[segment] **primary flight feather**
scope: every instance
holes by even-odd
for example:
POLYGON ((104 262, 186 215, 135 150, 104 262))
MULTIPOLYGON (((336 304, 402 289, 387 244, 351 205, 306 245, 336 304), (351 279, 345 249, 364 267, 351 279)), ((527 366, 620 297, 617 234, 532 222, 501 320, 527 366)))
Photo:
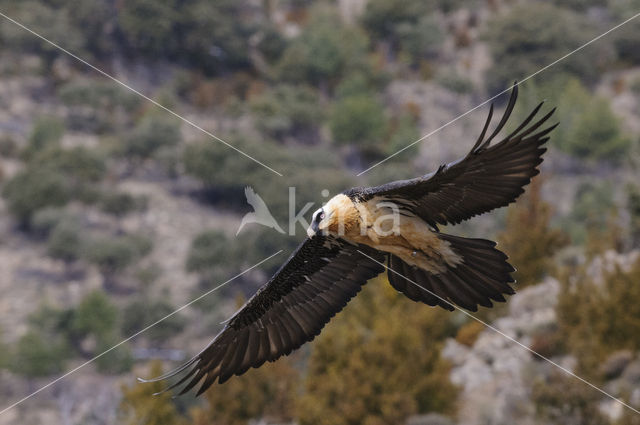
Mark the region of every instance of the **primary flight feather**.
POLYGON ((542 103, 511 133, 492 144, 511 116, 519 89, 514 85, 505 113, 494 130, 487 136, 493 113, 493 104, 479 137, 467 155, 459 160, 440 167, 433 173, 413 179, 393 182, 378 187, 350 189, 334 197, 322 208, 315 212, 305 240, 273 276, 226 324, 224 328, 205 349, 181 367, 151 381, 181 376, 170 388, 182 386, 181 395, 199 384, 198 396, 215 382, 222 383, 231 377, 290 353, 319 334, 324 325, 355 296, 366 282, 384 271, 386 263, 390 269, 387 273, 391 285, 412 300, 453 310, 455 305, 474 311, 478 305, 492 307, 492 301, 505 301, 504 294, 513 294, 511 272, 515 271, 493 241, 466 238, 440 233, 438 225, 456 224, 514 201, 538 172, 537 166, 542 162, 543 146, 556 124, 542 129, 554 110, 535 120, 542 103), (379 224, 392 215, 393 231, 379 224))

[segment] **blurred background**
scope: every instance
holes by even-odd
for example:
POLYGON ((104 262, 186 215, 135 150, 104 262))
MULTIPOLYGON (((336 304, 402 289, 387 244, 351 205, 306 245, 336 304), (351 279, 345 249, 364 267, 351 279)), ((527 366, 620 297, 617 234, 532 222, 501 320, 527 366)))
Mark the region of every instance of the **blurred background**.
MULTIPOLYGON (((0 11, 284 174, 280 177, 197 130, 3 18, 0 30, 0 410, 275 252, 281 254, 3 414, 0 424, 367 424, 448 425, 459 424, 639 424, 640 416, 457 311, 451 313, 412 302, 392 291, 384 276, 371 282, 316 339, 295 354, 211 389, 202 398, 153 396, 164 384, 138 385, 134 377, 161 374, 200 351, 221 328, 223 321, 272 274, 305 235, 301 226, 295 238, 252 224, 235 236, 246 206, 243 187, 251 185, 286 227, 289 186, 295 186, 297 208, 347 188, 416 176, 466 153, 483 127, 488 104, 359 177, 355 175, 639 12, 639 0, 510 1, 506 0, 0 0, 0 11)), ((503 305, 479 311, 478 317, 639 409, 640 404, 640 17, 523 83, 512 128, 543 98, 546 111, 557 105, 560 125, 553 134, 541 173, 517 204, 445 231, 496 239, 517 268, 518 293, 503 305)), ((500 114, 506 94, 495 100, 500 114)))

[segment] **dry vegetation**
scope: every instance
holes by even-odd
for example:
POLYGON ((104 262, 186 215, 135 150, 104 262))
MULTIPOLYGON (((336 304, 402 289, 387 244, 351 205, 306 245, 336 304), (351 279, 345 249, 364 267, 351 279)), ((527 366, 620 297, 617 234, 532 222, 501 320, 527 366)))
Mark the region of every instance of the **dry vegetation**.
MULTIPOLYGON (((289 213, 288 186, 296 186, 297 211, 308 201, 320 201, 323 188, 332 194, 349 187, 411 177, 468 149, 481 127, 486 107, 359 178, 355 174, 556 59, 638 11, 636 0, 513 1, 391 0, 345 1, 146 0, 116 1, 0 0, 0 10, 123 80, 284 174, 281 178, 100 76, 4 19, 0 24, 0 285, 0 380, 7 379, 0 397, 5 406, 282 248, 288 253, 302 238, 251 227, 233 236, 245 211, 244 187, 251 184, 283 224, 289 213)), ((373 280, 315 341, 296 354, 214 388, 200 399, 149 396, 164 385, 133 385, 134 374, 155 375, 200 350, 240 299, 252 294, 287 256, 283 254, 67 378, 68 384, 40 394, 0 419, 0 423, 167 424, 246 424, 254 420, 308 424, 402 424, 433 412, 455 421, 468 394, 451 382, 452 365, 441 353, 452 340, 471 351, 487 331, 473 320, 410 302, 392 291, 383 279, 373 280)), ((548 357, 576 362, 576 371, 639 407, 634 371, 640 348, 640 262, 633 253, 640 248, 640 129, 637 124, 640 107, 640 21, 636 20, 522 85, 518 114, 523 114, 543 98, 558 109, 559 127, 553 134, 541 173, 517 204, 453 231, 496 238, 517 268, 518 288, 533 287, 549 277, 561 282, 553 323, 525 335, 531 347, 548 357)), ((601 408, 601 395, 547 369, 525 387, 529 410, 515 411, 505 424, 529 414, 530 424, 634 423, 633 416, 610 416, 601 408)), ((514 315, 503 307, 479 316, 497 323, 514 315)))

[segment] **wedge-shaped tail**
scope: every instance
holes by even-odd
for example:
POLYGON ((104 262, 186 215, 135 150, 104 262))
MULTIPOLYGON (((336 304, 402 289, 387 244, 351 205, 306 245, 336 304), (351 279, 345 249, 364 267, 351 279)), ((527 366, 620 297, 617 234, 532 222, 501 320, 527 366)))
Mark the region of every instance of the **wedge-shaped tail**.
POLYGON ((507 261, 507 256, 495 247, 496 243, 488 240, 466 238, 439 233, 438 237, 450 243, 453 250, 462 257, 462 262, 454 266, 447 266, 446 271, 436 274, 409 265, 396 256, 390 255, 389 260, 388 278, 392 286, 412 300, 422 302, 432 306, 440 306, 448 310, 454 310, 453 304, 475 312, 478 305, 492 307, 492 301, 505 302, 504 294, 513 295, 514 291, 508 283, 515 282, 510 273, 515 270, 507 261))

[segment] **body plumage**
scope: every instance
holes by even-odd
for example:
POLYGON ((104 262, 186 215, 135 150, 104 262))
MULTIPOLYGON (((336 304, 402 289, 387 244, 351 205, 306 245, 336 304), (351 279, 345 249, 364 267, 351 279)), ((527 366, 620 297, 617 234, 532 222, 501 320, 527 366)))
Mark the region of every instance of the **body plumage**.
POLYGON ((517 97, 515 84, 505 113, 491 134, 487 135, 493 112, 493 104, 480 135, 467 155, 456 162, 440 166, 434 173, 370 188, 353 188, 332 198, 314 214, 305 240, 276 273, 226 324, 224 328, 203 351, 179 368, 154 380, 183 375, 171 388, 185 384, 180 393, 188 391, 200 382, 199 395, 215 382, 221 383, 267 361, 274 361, 317 336, 325 324, 355 296, 367 281, 388 269, 389 284, 412 300, 453 311, 454 305, 475 311, 478 305, 491 307, 495 301, 505 302, 504 295, 513 294, 511 273, 514 269, 493 241, 461 237, 440 232, 438 225, 452 225, 514 202, 534 176, 538 174, 545 143, 555 125, 542 129, 554 110, 533 121, 543 104, 538 105, 520 125, 496 143, 491 143, 503 129, 513 110, 517 97))

